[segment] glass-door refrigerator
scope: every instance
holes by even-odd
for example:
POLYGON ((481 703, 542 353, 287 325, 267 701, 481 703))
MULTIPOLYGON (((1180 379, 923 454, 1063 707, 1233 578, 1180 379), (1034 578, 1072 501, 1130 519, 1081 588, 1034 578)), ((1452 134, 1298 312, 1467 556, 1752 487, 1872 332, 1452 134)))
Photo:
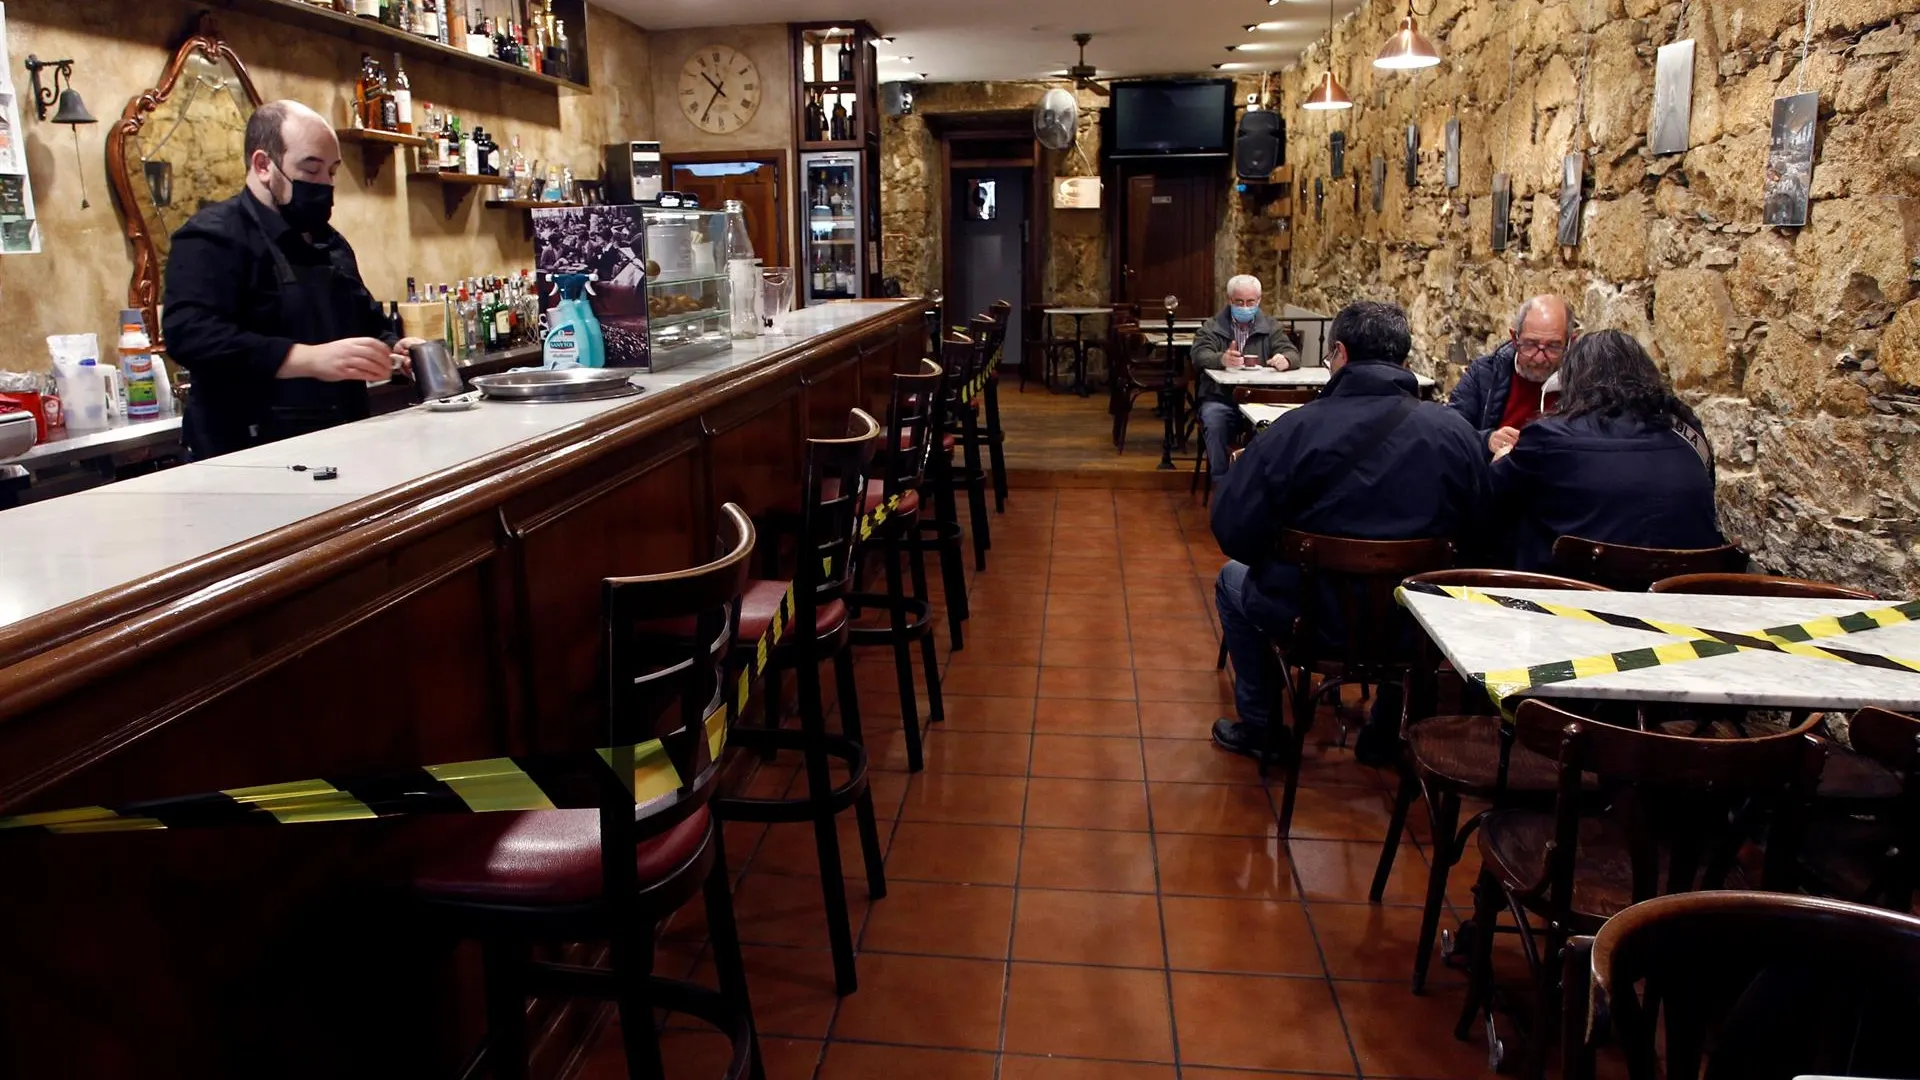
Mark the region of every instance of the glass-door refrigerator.
POLYGON ((861 201, 862 151, 803 152, 801 159, 805 185, 806 219, 804 260, 800 268, 806 302, 862 297, 866 273, 865 230, 862 226, 866 210, 861 201))

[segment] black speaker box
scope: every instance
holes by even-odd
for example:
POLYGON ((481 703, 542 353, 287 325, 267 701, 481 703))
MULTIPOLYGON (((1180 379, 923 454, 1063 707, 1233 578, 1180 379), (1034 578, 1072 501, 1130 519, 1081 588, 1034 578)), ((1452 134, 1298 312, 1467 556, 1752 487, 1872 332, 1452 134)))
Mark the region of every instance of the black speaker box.
POLYGON ((1243 114, 1238 124, 1235 148, 1235 162, 1238 177, 1245 180, 1266 180, 1273 170, 1284 163, 1285 122, 1278 112, 1267 110, 1249 110, 1243 114))

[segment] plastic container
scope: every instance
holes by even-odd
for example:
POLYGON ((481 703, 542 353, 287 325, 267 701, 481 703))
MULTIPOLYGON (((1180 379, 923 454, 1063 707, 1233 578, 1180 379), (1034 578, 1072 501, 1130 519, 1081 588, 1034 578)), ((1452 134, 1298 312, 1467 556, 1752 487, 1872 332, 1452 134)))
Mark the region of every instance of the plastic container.
POLYGON ((66 427, 74 431, 105 428, 109 422, 106 387, 98 361, 98 343, 96 334, 52 335, 47 338, 66 427))
POLYGON ((122 309, 119 348, 121 370, 126 390, 127 403, 126 414, 129 420, 157 419, 161 414, 161 396, 156 371, 161 362, 154 353, 140 312, 136 309, 122 309))
POLYGON ((576 367, 598 368, 605 366, 602 330, 588 299, 590 276, 582 273, 563 273, 552 276, 559 300, 548 316, 549 327, 543 343, 543 367, 554 370, 576 367))

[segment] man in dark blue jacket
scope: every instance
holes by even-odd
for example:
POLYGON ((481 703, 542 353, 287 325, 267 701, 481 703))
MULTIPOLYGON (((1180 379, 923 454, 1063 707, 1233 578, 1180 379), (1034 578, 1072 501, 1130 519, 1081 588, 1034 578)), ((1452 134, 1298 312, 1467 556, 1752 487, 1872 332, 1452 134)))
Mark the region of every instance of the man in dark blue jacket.
POLYGON ((1227 646, 1234 663, 1237 720, 1222 718, 1213 727, 1214 742, 1235 752, 1257 757, 1263 745, 1274 689, 1267 684, 1262 660, 1269 640, 1290 631, 1298 609, 1299 569, 1272 556, 1283 529, 1369 540, 1447 537, 1465 541, 1482 530, 1491 492, 1487 450, 1471 425, 1447 407, 1419 402, 1416 377, 1403 366, 1411 344, 1405 313, 1393 305, 1359 300, 1338 313, 1328 331, 1331 378, 1322 398, 1284 414, 1255 438, 1214 498, 1210 521, 1217 541, 1231 560, 1217 579, 1216 601, 1227 646))
POLYGON ((1544 392, 1544 384, 1558 370, 1562 357, 1576 335, 1571 308, 1563 298, 1553 295, 1530 297, 1515 314, 1509 342, 1471 364, 1450 397, 1449 406, 1473 424, 1491 455, 1509 451, 1521 428, 1552 408, 1551 395, 1544 392))

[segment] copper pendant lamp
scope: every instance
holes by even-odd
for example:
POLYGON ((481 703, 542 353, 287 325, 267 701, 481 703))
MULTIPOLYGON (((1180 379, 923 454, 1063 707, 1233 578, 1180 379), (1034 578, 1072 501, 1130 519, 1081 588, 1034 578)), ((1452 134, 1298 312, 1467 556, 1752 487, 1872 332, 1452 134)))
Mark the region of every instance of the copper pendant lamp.
POLYGON ((1328 0, 1328 67, 1319 83, 1301 104, 1301 108, 1311 111, 1327 111, 1349 109, 1353 107, 1353 102, 1335 76, 1331 67, 1331 60, 1333 21, 1333 0, 1328 0))
POLYGON ((1392 70, 1414 70, 1434 66, 1440 63, 1441 58, 1436 48, 1418 29, 1411 0, 1409 0, 1407 15, 1401 20, 1400 29, 1387 40, 1372 63, 1377 68, 1392 70))

